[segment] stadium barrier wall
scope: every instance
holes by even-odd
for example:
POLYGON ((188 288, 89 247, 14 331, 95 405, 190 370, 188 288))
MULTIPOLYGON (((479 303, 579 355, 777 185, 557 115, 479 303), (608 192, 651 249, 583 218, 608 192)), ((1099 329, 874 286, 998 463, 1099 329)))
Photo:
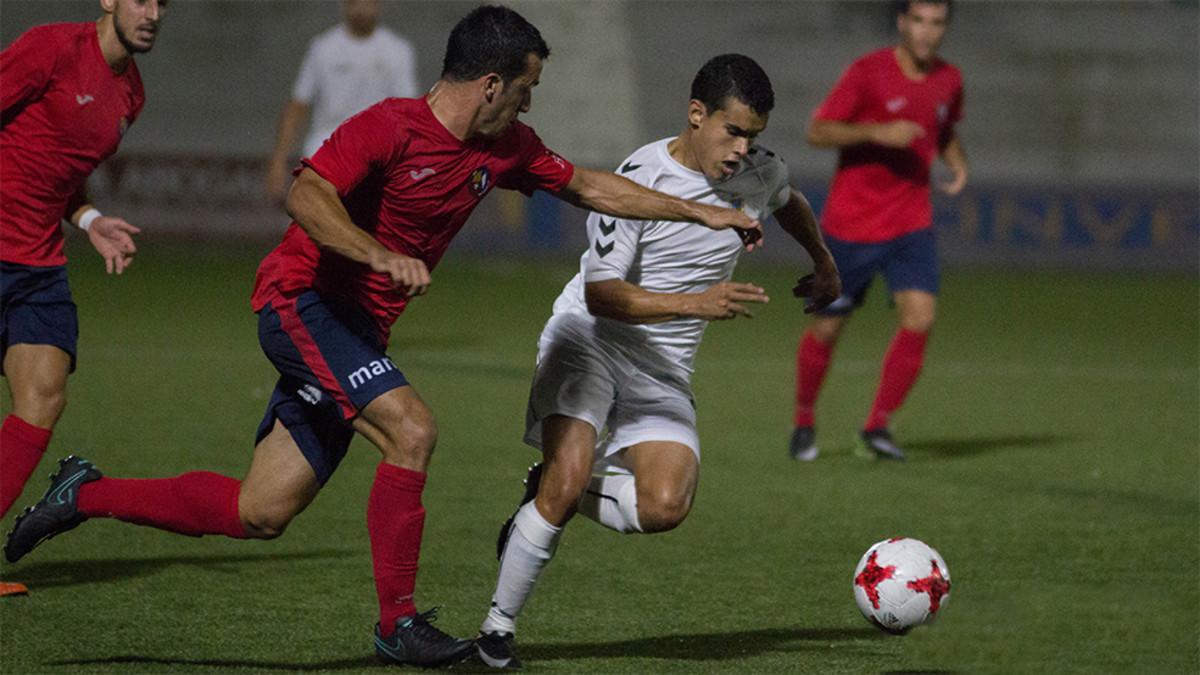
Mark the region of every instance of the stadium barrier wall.
MULTIPOLYGON (((1089 187, 1078 188, 975 184, 957 198, 935 196, 934 218, 946 264, 989 264, 1024 267, 1043 266, 1154 270, 1194 270, 1200 257, 1200 197, 1195 191, 1089 187)), ((268 204, 261 195, 262 161, 232 157, 206 157, 188 154, 124 154, 113 158, 96 172, 90 185, 94 198, 108 212, 121 215, 152 233, 196 237, 237 237, 270 238, 280 235, 289 221, 281 207, 268 204)), ((487 198, 454 244, 456 249, 521 253, 560 252, 571 254, 583 250, 585 213, 541 192, 529 200, 516 193, 498 190, 487 198)), ((786 242, 786 236, 772 227, 763 257, 785 259, 799 254, 799 247, 786 242)), ((818 211, 822 208, 828 185, 822 180, 800 180, 797 185, 818 211)))

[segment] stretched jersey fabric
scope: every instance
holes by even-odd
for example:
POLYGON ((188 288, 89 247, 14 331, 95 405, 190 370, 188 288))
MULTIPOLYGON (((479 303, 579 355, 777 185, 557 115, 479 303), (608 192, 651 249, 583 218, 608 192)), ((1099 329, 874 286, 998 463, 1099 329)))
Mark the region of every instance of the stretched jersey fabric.
POLYGON ((95 22, 42 25, 24 33, 0 54, 0 260, 32 266, 53 266, 65 264, 61 220, 83 204, 83 187, 93 170, 116 151, 122 137, 143 108, 144 90, 136 64, 131 58, 122 74, 113 72, 102 55, 95 22))
MULTIPOLYGON (((660 323, 633 325, 589 314, 584 294, 586 283, 619 278, 649 291, 663 293, 697 293, 730 278, 744 245, 733 230, 716 231, 693 223, 627 220, 591 213, 587 222, 590 246, 580 258, 580 272, 568 283, 553 305, 554 316, 572 315, 571 324, 651 372, 678 375, 689 380, 698 346, 708 321, 696 318, 683 318, 660 323)), ((703 173, 686 168, 669 155, 667 138, 639 148, 623 162, 617 172, 640 184, 680 198, 728 208, 738 208, 752 218, 762 219, 784 205, 790 196, 787 169, 780 157, 762 146, 753 146, 738 172, 724 181, 711 181, 703 173)))
POLYGON ((954 126, 962 117, 963 98, 961 72, 951 64, 939 60, 925 78, 919 81, 909 79, 900 69, 892 47, 870 52, 850 66, 812 117, 816 119, 855 123, 882 123, 898 120, 910 120, 919 124, 926 133, 908 148, 896 149, 867 143, 840 148, 837 168, 827 203, 821 217, 822 230, 843 241, 873 243, 892 239, 931 226, 930 171, 933 160, 953 135, 954 126))
MULTIPOLYGON (((335 187, 353 222, 391 251, 422 260, 431 272, 476 206, 494 186, 530 193, 537 189, 557 192, 567 185, 573 176, 574 166, 545 147, 531 128, 516 121, 498 138, 460 141, 436 119, 425 98, 384 100, 349 119, 337 129, 314 156, 302 162, 335 187)), ((389 337, 391 325, 406 306, 410 298, 392 287, 389 277, 331 251, 322 251, 296 222, 291 223, 281 244, 260 263, 251 303, 256 312, 276 298, 316 290, 326 301, 351 303, 371 315, 384 342, 389 337)))

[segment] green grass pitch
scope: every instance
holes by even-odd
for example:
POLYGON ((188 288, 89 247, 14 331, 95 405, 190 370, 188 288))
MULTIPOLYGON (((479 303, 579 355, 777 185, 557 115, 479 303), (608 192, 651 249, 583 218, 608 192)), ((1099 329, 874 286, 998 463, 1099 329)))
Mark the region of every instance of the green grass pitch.
MULTIPOLYGON (((897 435, 911 450, 908 464, 872 464, 850 454, 850 439, 866 414, 893 320, 878 288, 840 346, 817 416, 822 458, 804 466, 788 460, 795 343, 803 319, 788 290, 797 273, 748 257, 735 278, 766 285, 774 300, 749 320, 713 324, 701 348, 695 382, 704 460, 695 511, 677 531, 657 536, 621 536, 580 518, 571 525, 520 624, 519 652, 533 672, 1196 672, 1200 667, 1200 469, 1197 282, 1195 277, 1023 272, 949 271, 923 377, 894 424, 897 435), (953 577, 952 597, 938 622, 899 639, 878 633, 859 616, 851 591, 852 568, 869 544, 895 534, 922 538, 944 554, 953 577)), ((93 520, 0 571, 4 579, 29 583, 30 597, 0 599, 0 670, 13 673, 374 671, 370 632, 376 612, 364 512, 377 454, 358 439, 341 468, 316 502, 275 542, 187 538, 111 521, 93 520)), ((75 247, 71 273, 82 329, 79 370, 70 381, 70 402, 49 452, 17 507, 36 500, 57 457, 83 453, 111 476, 158 478, 200 468, 242 477, 274 373, 259 351, 248 296, 257 262, 268 246, 186 247, 149 240, 125 277, 105 279, 94 253, 75 247)), ((428 512, 418 589, 419 606, 442 605, 440 628, 473 635, 486 609, 495 578, 494 537, 521 492, 520 481, 534 453, 519 443, 537 333, 575 264, 573 254, 538 260, 485 259, 453 254, 434 275, 434 286, 397 324, 390 353, 437 413, 441 434, 424 500, 428 512)))

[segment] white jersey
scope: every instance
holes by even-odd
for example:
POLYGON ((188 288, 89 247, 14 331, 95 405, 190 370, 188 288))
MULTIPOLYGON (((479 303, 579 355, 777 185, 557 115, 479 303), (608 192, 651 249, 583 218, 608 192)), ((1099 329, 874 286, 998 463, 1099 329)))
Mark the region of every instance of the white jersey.
MULTIPOLYGON (((696 351, 708 321, 696 318, 683 318, 655 324, 630 324, 591 315, 585 303, 585 283, 619 278, 654 293, 698 293, 716 284, 730 279, 744 244, 734 230, 715 231, 698 224, 667 221, 624 220, 592 213, 587 220, 589 246, 580 259, 580 272, 568 283, 554 304, 552 324, 567 320, 575 328, 618 350, 640 368, 690 379, 696 351)), ((760 221, 784 205, 790 196, 787 168, 779 157, 762 146, 753 146, 736 175, 722 181, 709 180, 703 173, 688 169, 671 157, 667 146, 672 139, 664 139, 639 148, 623 162, 616 172, 642 185, 684 199, 738 209, 760 221)))
POLYGON ((293 89, 292 99, 311 106, 311 123, 303 148, 304 156, 310 157, 343 121, 377 102, 389 97, 412 98, 418 95, 415 51, 410 43, 385 27, 379 26, 367 38, 358 38, 351 34, 342 23, 312 38, 293 89))

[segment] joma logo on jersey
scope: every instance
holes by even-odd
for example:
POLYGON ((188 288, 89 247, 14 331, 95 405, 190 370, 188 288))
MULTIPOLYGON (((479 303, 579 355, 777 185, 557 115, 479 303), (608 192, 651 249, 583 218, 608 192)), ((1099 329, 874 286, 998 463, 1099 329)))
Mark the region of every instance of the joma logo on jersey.
POLYGON ((481 198, 487 193, 491 186, 491 178, 489 169, 486 166, 478 168, 471 173, 469 179, 469 188, 474 195, 481 198))
POLYGON ((349 378, 349 382, 352 389, 356 389, 365 383, 373 379, 377 376, 390 371, 396 370, 396 365, 387 357, 373 361, 365 365, 350 373, 349 378))

